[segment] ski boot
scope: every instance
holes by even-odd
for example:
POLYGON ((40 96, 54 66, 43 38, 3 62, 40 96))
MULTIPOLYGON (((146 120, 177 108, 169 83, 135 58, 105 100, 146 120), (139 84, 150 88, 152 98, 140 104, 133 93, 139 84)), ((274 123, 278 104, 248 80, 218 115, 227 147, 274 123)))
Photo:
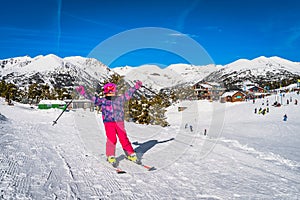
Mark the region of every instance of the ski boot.
POLYGON ((141 161, 140 161, 135 153, 130 154, 132 155, 127 155, 127 159, 137 164, 141 164, 141 161))
POLYGON ((117 161, 115 157, 113 156, 109 156, 108 155, 107 160, 113 167, 117 167, 117 161))

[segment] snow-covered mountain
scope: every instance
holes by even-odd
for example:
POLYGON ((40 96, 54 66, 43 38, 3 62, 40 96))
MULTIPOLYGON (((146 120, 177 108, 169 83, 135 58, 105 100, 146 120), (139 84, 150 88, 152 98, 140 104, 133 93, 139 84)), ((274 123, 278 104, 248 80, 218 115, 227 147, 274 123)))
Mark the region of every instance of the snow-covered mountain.
POLYGON ((193 83, 197 82, 201 80, 213 72, 218 70, 222 68, 222 66, 220 65, 214 65, 214 64, 203 66, 199 66, 184 64, 173 64, 167 67, 167 69, 168 69, 175 72, 180 75, 181 79, 180 83, 188 82, 193 83))
POLYGON ((124 76, 125 80, 131 82, 135 80, 141 80, 146 86, 151 87, 155 89, 159 89, 165 87, 169 87, 175 84, 176 84, 176 77, 179 76, 175 73, 166 69, 162 69, 155 65, 143 65, 139 67, 129 67, 129 66, 118 68, 113 69, 115 72, 122 76, 124 76))
POLYGON ((92 58, 85 58, 77 56, 71 57, 61 58, 52 54, 44 56, 39 56, 32 58, 27 56, 23 57, 19 57, 2 60, 0 62, 1 67, 0 72, 0 78, 5 80, 8 82, 12 82, 20 87, 28 86, 29 84, 36 83, 42 83, 57 87, 69 87, 73 86, 75 82, 80 83, 93 84, 98 81, 106 79, 113 73, 109 68, 97 60, 92 58))
POLYGON ((112 69, 114 71, 122 76, 124 76, 126 80, 130 81, 139 80, 143 81, 145 85, 152 88, 157 90, 168 87, 172 87, 181 84, 189 84, 197 82, 220 68, 220 66, 211 65, 203 66, 195 66, 187 64, 172 64, 166 68, 162 69, 155 65, 143 65, 139 67, 132 67, 128 66, 116 68, 112 69))
POLYGON ((222 83, 229 88, 233 86, 240 87, 247 83, 255 83, 261 85, 266 85, 272 82, 277 83, 282 82, 283 85, 287 85, 300 78, 300 62, 294 62, 278 57, 271 57, 269 58, 262 56, 251 60, 241 59, 226 65, 218 65, 196 66, 185 64, 173 64, 164 69, 151 65, 145 65, 135 68, 127 66, 114 69, 113 70, 131 81, 139 79, 149 85, 154 86, 155 89, 160 89, 166 87, 170 87, 182 84, 193 84, 202 80, 212 82, 218 82, 222 83))
POLYGON ((206 81, 211 81, 218 80, 228 86, 233 85, 239 86, 244 84, 245 82, 249 82, 261 84, 273 82, 278 82, 291 81, 296 80, 300 78, 300 62, 293 62, 282 58, 276 57, 272 57, 268 58, 263 56, 251 60, 241 59, 229 64, 214 72, 205 78, 206 81))
POLYGON ((111 69, 96 59, 77 56, 62 58, 52 54, 44 56, 38 56, 34 58, 26 56, 0 60, 1 69, 0 78, 14 83, 19 86, 25 86, 34 82, 41 83, 47 83, 50 85, 58 87, 69 87, 75 84, 84 84, 94 86, 98 82, 108 78, 113 74, 116 73, 124 77, 129 83, 135 80, 139 80, 143 81, 144 85, 156 90, 173 87, 177 85, 188 85, 193 84, 202 80, 224 83, 226 87, 237 86, 241 86, 246 82, 262 84, 273 82, 283 82, 291 81, 289 84, 295 80, 300 79, 300 63, 291 61, 277 57, 273 57, 267 58, 262 56, 251 60, 241 59, 229 64, 223 66, 219 65, 196 66, 187 64, 174 64, 162 69, 155 65, 144 65, 137 67, 128 66, 111 69))
POLYGON ((130 67, 130 66, 115 68, 111 69, 99 61, 95 59, 76 56, 71 57, 61 58, 52 54, 44 56, 38 56, 33 58, 26 56, 0 60, 1 69, 0 70, 0 79, 3 79, 9 82, 12 82, 20 87, 26 86, 32 83, 47 83, 50 85, 57 87, 69 87, 74 85, 74 81, 77 84, 83 83, 87 85, 92 85, 109 77, 114 73, 124 76, 125 80, 132 82, 135 80, 141 80, 147 86, 157 90, 167 87, 171 87, 180 84, 193 83, 203 79, 206 76, 220 68, 214 65, 202 66, 194 66, 186 64, 174 64, 162 69, 155 65, 144 65, 137 67, 130 67))

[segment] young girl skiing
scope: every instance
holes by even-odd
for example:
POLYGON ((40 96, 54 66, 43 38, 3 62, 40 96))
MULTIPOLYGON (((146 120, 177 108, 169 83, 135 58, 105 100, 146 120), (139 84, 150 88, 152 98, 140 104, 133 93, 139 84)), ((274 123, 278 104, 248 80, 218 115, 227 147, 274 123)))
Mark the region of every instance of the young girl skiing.
POLYGON ((106 151, 107 161, 113 165, 113 166, 117 166, 117 161, 115 156, 115 152, 117 140, 117 135, 128 160, 138 163, 140 162, 137 157, 131 144, 127 136, 124 125, 124 103, 129 100, 132 96, 142 85, 142 81, 137 81, 134 87, 132 87, 126 92, 120 96, 116 96, 117 90, 117 86, 113 83, 109 83, 105 84, 103 90, 105 97, 103 98, 89 98, 85 93, 83 86, 78 86, 77 91, 83 96, 94 101, 95 105, 100 107, 102 112, 102 117, 104 124, 107 139, 106 144, 106 151))

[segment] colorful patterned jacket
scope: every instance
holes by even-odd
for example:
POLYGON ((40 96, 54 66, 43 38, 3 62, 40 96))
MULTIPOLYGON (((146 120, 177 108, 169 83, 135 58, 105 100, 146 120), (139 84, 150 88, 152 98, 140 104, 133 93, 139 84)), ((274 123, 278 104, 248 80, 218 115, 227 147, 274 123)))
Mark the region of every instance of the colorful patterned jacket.
POLYGON ((97 98, 95 100, 95 105, 101 107, 103 122, 117 122, 124 121, 124 103, 129 100, 137 89, 134 87, 132 87, 122 95, 120 96, 114 96, 110 98, 111 97, 97 98))

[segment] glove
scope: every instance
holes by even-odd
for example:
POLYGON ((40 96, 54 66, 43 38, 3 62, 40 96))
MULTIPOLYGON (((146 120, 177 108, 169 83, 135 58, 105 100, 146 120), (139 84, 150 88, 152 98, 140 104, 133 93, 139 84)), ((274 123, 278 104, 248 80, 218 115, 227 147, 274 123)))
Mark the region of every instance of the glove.
POLYGON ((85 91, 84 86, 78 86, 76 89, 78 93, 82 96, 86 95, 85 94, 85 91))
POLYGON ((140 81, 136 81, 135 86, 136 89, 138 89, 142 86, 142 82, 140 81))

